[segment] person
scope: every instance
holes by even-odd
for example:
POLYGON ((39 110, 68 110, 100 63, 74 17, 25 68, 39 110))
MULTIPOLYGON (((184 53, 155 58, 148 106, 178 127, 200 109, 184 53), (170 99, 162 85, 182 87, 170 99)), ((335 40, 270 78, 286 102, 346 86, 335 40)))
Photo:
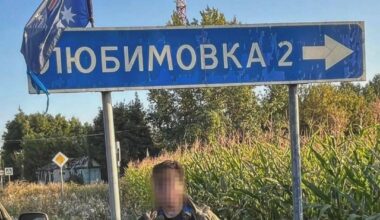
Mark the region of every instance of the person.
POLYGON ((176 161, 168 160, 154 166, 151 177, 153 191, 155 204, 155 209, 146 213, 138 219, 141 220, 219 220, 219 218, 212 212, 208 206, 197 206, 186 193, 186 187, 184 171, 180 163, 176 161))

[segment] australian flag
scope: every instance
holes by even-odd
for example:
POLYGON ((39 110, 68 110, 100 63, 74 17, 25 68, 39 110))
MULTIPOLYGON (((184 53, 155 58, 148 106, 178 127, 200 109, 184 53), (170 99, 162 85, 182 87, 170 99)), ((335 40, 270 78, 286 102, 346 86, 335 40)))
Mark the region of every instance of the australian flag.
POLYGON ((91 0, 43 0, 43 1, 26 25, 24 29, 23 41, 21 51, 24 56, 26 62, 28 73, 31 77, 38 90, 41 90, 47 93, 46 89, 38 79, 36 74, 40 73, 47 62, 65 27, 86 27, 92 19, 92 5, 91 0))

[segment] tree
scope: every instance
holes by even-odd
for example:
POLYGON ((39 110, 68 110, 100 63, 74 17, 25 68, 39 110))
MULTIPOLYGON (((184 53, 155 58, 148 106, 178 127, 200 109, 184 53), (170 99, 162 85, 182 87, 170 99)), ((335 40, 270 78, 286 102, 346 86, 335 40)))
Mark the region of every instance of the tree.
POLYGON ((261 102, 260 114, 262 129, 266 132, 270 134, 274 134, 283 136, 288 134, 288 87, 283 85, 274 85, 266 87, 261 102))
MULTIPOLYGON (((257 110, 258 106, 256 96, 251 86, 243 87, 207 88, 185 89, 159 91, 150 91, 149 96, 150 105, 149 118, 152 123, 155 142, 161 146, 171 150, 176 149, 178 145, 185 144, 190 144, 197 140, 211 142, 220 136, 224 136, 233 133, 241 135, 254 130, 259 127, 257 121, 257 110)), ((217 9, 208 7, 200 12, 201 16, 200 22, 194 19, 191 25, 220 25, 237 24, 236 17, 231 21, 227 21, 223 13, 220 13, 217 9)), ((168 25, 182 25, 175 13, 168 25)))
POLYGON ((369 87, 373 92, 375 96, 376 94, 376 97, 380 97, 380 74, 376 75, 375 75, 373 79, 368 83, 367 87, 369 87))
POLYGON ((376 75, 375 75, 373 79, 369 81, 363 89, 363 94, 367 101, 369 102, 373 102, 380 98, 380 74, 376 75))
MULTIPOLYGON (((127 104, 122 102, 113 106, 115 131, 116 141, 120 141, 121 155, 121 172, 123 173, 129 161, 134 160, 140 160, 146 157, 147 152, 151 155, 158 155, 159 149, 154 146, 149 125, 148 125, 146 113, 143 108, 143 105, 136 94, 135 100, 127 104)), ((91 157, 98 161, 102 167, 102 175, 105 180, 106 178, 106 152, 105 148, 104 135, 93 136, 90 140, 91 145, 90 152, 91 157)), ((103 111, 101 109, 94 120, 93 132, 95 133, 104 134, 103 119, 103 111)))
POLYGON ((355 132, 359 128, 369 124, 373 121, 371 112, 365 99, 354 85, 343 84, 342 86, 337 86, 329 84, 319 85, 309 86, 301 103, 301 121, 304 127, 304 130, 312 133, 319 130, 336 135, 342 134, 344 132, 355 132))
POLYGON ((37 169, 49 163, 55 154, 60 151, 70 157, 78 157, 87 155, 88 145, 85 136, 88 130, 88 125, 82 125, 80 121, 75 118, 68 120, 64 117, 60 115, 53 116, 48 114, 47 115, 38 113, 27 115, 20 110, 13 120, 8 122, 6 127, 6 131, 3 135, 3 139, 5 140, 3 156, 5 165, 14 167, 15 179, 22 177, 31 180, 36 180, 35 172, 37 169))
POLYGON ((22 150, 21 141, 23 138, 28 132, 28 126, 27 117, 20 108, 19 111, 15 116, 15 117, 12 121, 8 121, 6 125, 6 130, 2 136, 2 139, 5 141, 2 147, 2 155, 3 161, 2 161, 5 166, 9 166, 14 167, 14 178, 19 178, 21 174, 21 170, 20 170, 19 166, 16 166, 17 162, 15 152, 18 152, 22 150))
POLYGON ((151 90, 148 96, 148 100, 150 104, 150 110, 148 115, 148 119, 151 124, 153 128, 153 134, 154 142, 162 147, 169 147, 175 145, 176 139, 177 111, 176 104, 175 98, 176 99, 174 92, 170 90, 151 90))

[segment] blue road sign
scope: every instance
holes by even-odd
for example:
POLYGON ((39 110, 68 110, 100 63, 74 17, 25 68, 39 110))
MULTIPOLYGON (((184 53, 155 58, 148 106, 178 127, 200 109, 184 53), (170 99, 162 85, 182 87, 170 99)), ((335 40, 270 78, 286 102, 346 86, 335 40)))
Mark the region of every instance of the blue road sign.
MULTIPOLYGON (((325 23, 221 26, 209 27, 164 27, 142 28, 115 28, 71 29, 66 30, 54 51, 49 62, 39 76, 41 80, 50 92, 112 91, 138 89, 205 87, 243 85, 289 84, 319 82, 348 81, 365 80, 364 22, 331 22, 325 23)), ((35 93, 34 87, 30 84, 30 92, 35 93)))

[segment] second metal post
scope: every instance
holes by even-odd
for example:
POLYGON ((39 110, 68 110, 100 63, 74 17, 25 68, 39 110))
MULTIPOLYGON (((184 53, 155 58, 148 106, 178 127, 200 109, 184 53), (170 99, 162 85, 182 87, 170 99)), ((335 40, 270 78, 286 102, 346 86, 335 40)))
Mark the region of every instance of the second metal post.
POLYGON ((115 138, 112 103, 111 92, 102 92, 103 114, 104 129, 106 150, 107 166, 108 179, 109 191, 109 199, 111 211, 111 216, 112 220, 120 220, 121 218, 120 204, 119 191, 118 177, 116 153, 115 138))
POLYGON ((302 190, 301 185, 301 163, 300 148, 299 125, 299 118, 298 95, 298 84, 289 85, 289 124, 290 128, 291 150, 292 171, 293 201, 293 220, 303 220, 302 190))
POLYGON ((64 186, 63 172, 63 168, 61 166, 60 168, 61 182, 61 196, 63 199, 64 193, 64 188, 63 190, 64 186))

